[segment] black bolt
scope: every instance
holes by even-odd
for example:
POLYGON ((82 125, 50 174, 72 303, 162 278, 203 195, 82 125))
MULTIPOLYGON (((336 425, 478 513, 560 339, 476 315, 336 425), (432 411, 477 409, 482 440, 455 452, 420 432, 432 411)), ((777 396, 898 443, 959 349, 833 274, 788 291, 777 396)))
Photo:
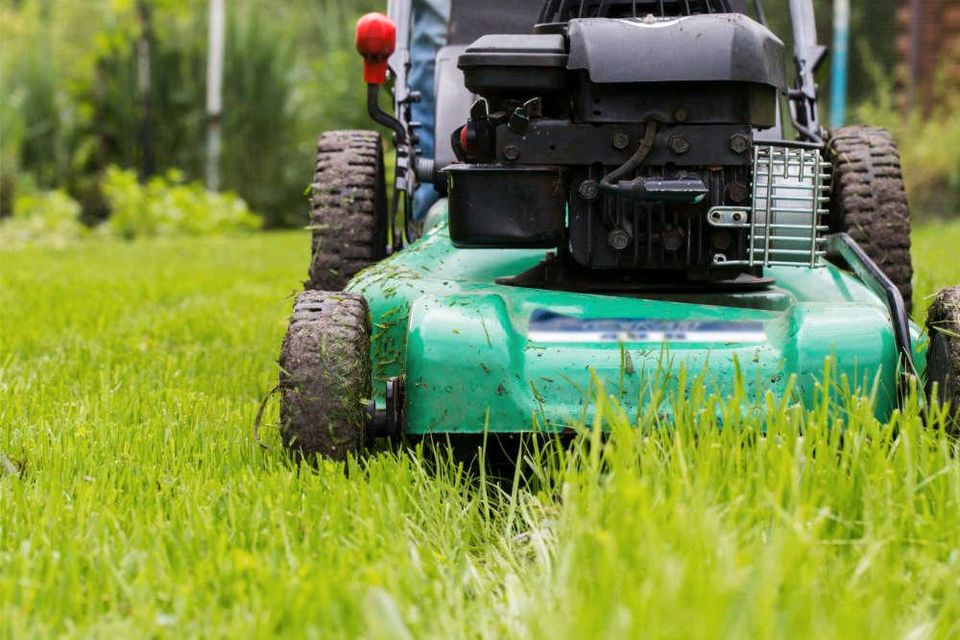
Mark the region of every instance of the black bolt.
POLYGON ((613 134, 612 140, 612 144, 615 149, 620 150, 624 150, 629 146, 630 138, 629 134, 623 131, 618 131, 613 134))
POLYGON ((661 238, 664 249, 671 252, 677 252, 683 245, 683 235, 678 229, 667 229, 663 231, 661 238))
POLYGON ((726 185, 726 194, 728 199, 734 203, 739 204, 747 200, 749 196, 749 188, 743 182, 737 181, 732 181, 726 185))
POLYGON ((673 135, 668 140, 668 146, 675 154, 683 154, 689 151, 690 147, 690 144, 686 137, 682 135, 673 135))
POLYGON ((732 135, 729 141, 730 149, 737 154, 743 154, 749 148, 749 139, 743 134, 738 133, 732 135))
POLYGON ((686 122, 688 118, 688 113, 685 108, 679 107, 675 110, 674 115, 675 119, 679 122, 686 122))
POLYGON ((631 239, 630 233, 621 228, 613 230, 608 236, 607 241, 610 247, 617 251, 622 251, 629 246, 631 239))
POLYGON ((599 194, 598 183, 594 180, 585 180, 580 185, 578 191, 581 198, 585 200, 595 200, 599 194))
POLYGON ((511 161, 515 161, 520 156, 520 151, 518 147, 514 145, 509 145, 504 148, 504 156, 507 160, 511 161))
POLYGON ((711 243, 714 249, 720 251, 726 251, 732 244, 732 237, 729 231, 725 229, 721 229, 713 232, 711 236, 711 243))

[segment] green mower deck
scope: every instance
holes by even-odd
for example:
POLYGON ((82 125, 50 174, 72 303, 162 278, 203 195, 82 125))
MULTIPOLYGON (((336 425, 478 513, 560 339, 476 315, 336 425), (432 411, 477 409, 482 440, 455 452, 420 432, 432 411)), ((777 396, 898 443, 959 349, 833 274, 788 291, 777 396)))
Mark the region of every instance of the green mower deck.
MULTIPOLYGON (((346 288, 367 298, 372 318, 371 354, 375 401, 384 409, 386 381, 397 376, 405 380, 404 432, 411 434, 515 433, 535 430, 558 432, 593 419, 589 391, 599 380, 606 394, 616 396, 627 415, 637 415, 653 387, 675 394, 681 385, 706 384, 709 390, 728 397, 741 387, 750 403, 771 391, 777 398, 792 393, 798 403, 811 404, 830 358, 833 380, 875 395, 876 416, 885 420, 897 405, 898 353, 889 308, 856 276, 829 263, 824 268, 776 267, 764 272, 776 283, 763 291, 730 293, 643 294, 639 297, 566 292, 496 284, 496 279, 524 272, 543 260, 544 250, 459 250, 450 242, 445 216, 441 213, 419 242, 358 274, 346 288)), ((914 363, 921 374, 925 366, 923 333, 911 324, 914 363)))

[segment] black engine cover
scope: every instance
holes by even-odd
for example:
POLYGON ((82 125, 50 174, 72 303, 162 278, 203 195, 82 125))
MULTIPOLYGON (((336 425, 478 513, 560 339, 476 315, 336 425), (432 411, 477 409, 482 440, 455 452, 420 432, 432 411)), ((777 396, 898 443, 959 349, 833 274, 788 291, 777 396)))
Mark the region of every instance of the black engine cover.
POLYGON ((753 131, 775 125, 779 92, 786 89, 784 45, 769 30, 742 14, 716 13, 664 18, 586 18, 543 26, 535 36, 484 36, 458 59, 467 85, 486 101, 473 107, 469 124, 452 137, 461 163, 448 168, 451 238, 462 247, 557 247, 560 259, 587 269, 610 271, 668 270, 699 279, 726 278, 747 255, 749 239, 746 229, 717 228, 707 223, 707 214, 713 206, 750 207, 753 131))
POLYGON ((590 81, 597 84, 704 82, 743 82, 764 85, 776 90, 786 90, 785 51, 783 43, 771 32, 745 15, 732 13, 689 16, 665 20, 577 19, 569 22, 569 51, 568 70, 587 70, 590 81))

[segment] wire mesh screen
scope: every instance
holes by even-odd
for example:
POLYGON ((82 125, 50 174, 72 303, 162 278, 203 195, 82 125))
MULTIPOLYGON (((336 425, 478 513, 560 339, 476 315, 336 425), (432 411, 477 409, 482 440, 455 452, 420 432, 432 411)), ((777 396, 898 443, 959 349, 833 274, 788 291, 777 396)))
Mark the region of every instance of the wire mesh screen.
POLYGON ((828 228, 823 219, 829 213, 830 165, 824 162, 818 149, 765 144, 754 146, 752 188, 752 205, 750 209, 735 207, 712 207, 708 213, 708 223, 716 227, 749 228, 749 247, 746 259, 728 262, 748 266, 802 265, 813 268, 822 266, 825 253, 825 234, 828 228))

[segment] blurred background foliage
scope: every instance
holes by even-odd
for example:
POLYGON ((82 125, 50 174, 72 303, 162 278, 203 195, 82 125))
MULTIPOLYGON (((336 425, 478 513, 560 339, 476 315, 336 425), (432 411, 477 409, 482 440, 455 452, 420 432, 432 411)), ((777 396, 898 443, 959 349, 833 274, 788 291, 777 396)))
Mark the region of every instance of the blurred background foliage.
MULTIPOLYGON (((205 95, 206 88, 207 0, 153 0, 143 3, 149 10, 151 105, 146 119, 139 89, 137 43, 145 29, 136 0, 0 0, 0 188, 4 193, 0 215, 11 213, 17 193, 60 188, 79 201, 85 222, 96 223, 111 212, 102 187, 107 168, 114 165, 143 173, 146 136, 152 158, 150 173, 163 174, 175 168, 189 181, 202 181, 206 130, 205 95)), ((223 123, 222 186, 239 194, 272 227, 304 224, 304 189, 309 182, 314 140, 327 127, 366 126, 359 61, 352 49, 353 23, 361 13, 380 7, 376 0, 287 0, 276 2, 229 0, 226 44, 223 123)))
MULTIPOLYGON (((58 191, 52 202, 62 219, 66 198, 76 200, 80 218, 89 226, 107 219, 115 207, 105 188, 113 166, 140 174, 141 181, 175 172, 177 180, 165 184, 200 189, 204 165, 207 28, 208 0, 0 0, 0 216, 11 216, 18 202, 33 211, 43 191, 58 191), (150 107, 145 109, 141 91, 143 62, 137 44, 149 44, 150 107)), ((305 219, 304 189, 310 180, 315 136, 327 128, 370 127, 364 109, 359 57, 352 51, 353 23, 363 12, 385 8, 384 0, 228 0, 223 119, 222 188, 237 195, 262 216, 265 228, 301 226, 305 219)), ((945 83, 938 109, 924 117, 902 114, 895 108, 893 80, 896 0, 853 0, 849 119, 891 127, 901 141, 913 202, 927 212, 955 211, 960 201, 960 113, 955 107, 960 90, 945 83)), ((765 0, 770 25, 781 35, 789 35, 786 0, 765 0)), ((821 41, 829 44, 832 13, 829 0, 816 0, 821 41)), ((819 78, 827 96, 828 64, 819 78)), ((230 219, 231 204, 223 215, 230 219)))

